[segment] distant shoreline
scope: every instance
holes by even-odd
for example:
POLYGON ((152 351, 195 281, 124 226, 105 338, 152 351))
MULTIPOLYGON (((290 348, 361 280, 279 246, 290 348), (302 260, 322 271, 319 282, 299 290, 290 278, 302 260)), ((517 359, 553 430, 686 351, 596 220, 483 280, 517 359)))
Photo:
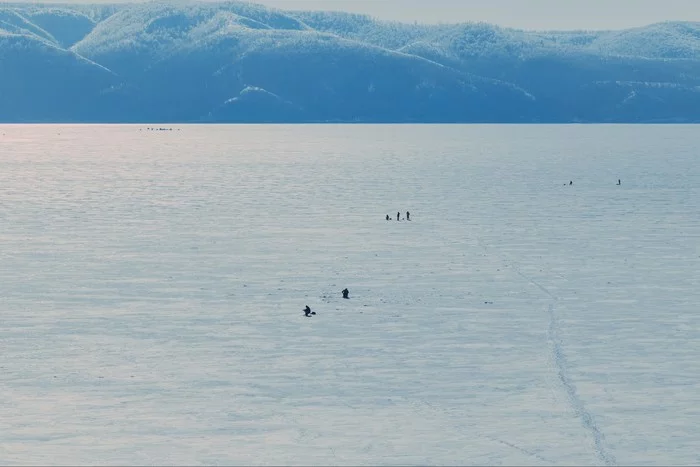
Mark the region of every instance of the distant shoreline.
POLYGON ((633 122, 555 122, 487 122, 423 122, 417 121, 413 122, 391 121, 380 122, 364 121, 312 121, 290 122, 258 122, 254 121, 242 122, 194 122, 188 121, 144 122, 122 121, 0 121, 0 125, 153 125, 195 125, 199 126, 214 125, 267 125, 271 126, 288 125, 497 125, 520 126, 542 126, 607 125, 697 125, 700 121, 655 121, 633 122))

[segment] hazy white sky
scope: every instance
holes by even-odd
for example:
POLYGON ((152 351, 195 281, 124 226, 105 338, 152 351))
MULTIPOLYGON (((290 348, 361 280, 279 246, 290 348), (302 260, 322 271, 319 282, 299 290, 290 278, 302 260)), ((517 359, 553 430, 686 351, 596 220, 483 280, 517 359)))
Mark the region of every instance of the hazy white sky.
POLYGON ((568 29, 577 28, 596 29, 623 28, 643 25, 668 20, 700 21, 700 0, 258 0, 257 2, 280 8, 335 9, 367 13, 383 18, 410 21, 445 22, 468 21, 485 21, 502 25, 532 29, 568 29))
MULTIPOLYGON (((284 9, 340 10, 369 14, 380 18, 404 21, 441 22, 485 21, 501 25, 529 29, 617 29, 644 25, 667 20, 700 21, 700 0, 252 0, 253 2, 284 9)), ((91 3, 114 3, 116 0, 54 0, 62 3, 76 1, 91 3)))

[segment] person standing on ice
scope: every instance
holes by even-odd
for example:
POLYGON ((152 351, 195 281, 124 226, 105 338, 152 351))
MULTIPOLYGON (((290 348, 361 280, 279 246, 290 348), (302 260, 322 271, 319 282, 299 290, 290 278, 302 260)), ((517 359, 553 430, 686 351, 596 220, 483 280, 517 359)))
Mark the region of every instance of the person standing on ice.
POLYGON ((343 291, 342 289, 342 294, 344 299, 348 299, 349 292, 347 288, 346 287, 343 291))
POLYGON ((390 219, 390 217, 387 213, 386 218, 386 220, 389 221, 390 219))
POLYGON ((395 220, 400 221, 400 212, 397 212, 397 219, 395 220))
POLYGON ((410 213, 408 210, 406 213, 406 220, 409 221, 410 221, 410 213))

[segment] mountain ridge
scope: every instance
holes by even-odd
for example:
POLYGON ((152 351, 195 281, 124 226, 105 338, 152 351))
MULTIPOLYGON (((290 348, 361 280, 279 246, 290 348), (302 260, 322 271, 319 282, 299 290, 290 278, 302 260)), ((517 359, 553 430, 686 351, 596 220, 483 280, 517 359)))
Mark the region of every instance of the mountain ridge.
POLYGON ((484 23, 414 24, 378 20, 366 15, 338 12, 284 11, 246 2, 157 2, 103 5, 29 4, 16 3, 0 5, 0 121, 173 122, 438 122, 528 123, 700 121, 700 22, 666 22, 619 31, 527 31, 484 23))

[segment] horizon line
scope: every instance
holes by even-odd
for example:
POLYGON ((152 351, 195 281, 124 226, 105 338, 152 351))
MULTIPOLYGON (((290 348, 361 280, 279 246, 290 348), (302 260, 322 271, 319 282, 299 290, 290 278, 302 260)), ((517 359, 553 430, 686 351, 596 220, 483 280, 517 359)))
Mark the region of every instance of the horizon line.
POLYGON ((242 4, 256 5, 267 10, 282 12, 286 14, 305 13, 328 13, 364 17, 379 23, 396 24, 429 27, 472 25, 489 25, 505 30, 524 32, 543 33, 598 33, 624 31, 647 28, 655 25, 670 24, 700 24, 700 21, 676 19, 666 19, 633 26, 614 28, 598 28, 594 27, 582 28, 542 28, 509 26, 493 21, 484 20, 462 21, 451 21, 447 20, 427 21, 392 19, 384 18, 375 14, 335 9, 310 9, 284 8, 266 5, 257 1, 241 0, 112 0, 104 2, 86 0, 86 1, 71 2, 64 0, 44 0, 40 1, 28 0, 14 0, 9 2, 3 2, 0 7, 25 6, 41 7, 46 6, 75 8, 86 7, 116 7, 132 5, 159 4, 171 6, 176 5, 198 4, 209 5, 242 4))

